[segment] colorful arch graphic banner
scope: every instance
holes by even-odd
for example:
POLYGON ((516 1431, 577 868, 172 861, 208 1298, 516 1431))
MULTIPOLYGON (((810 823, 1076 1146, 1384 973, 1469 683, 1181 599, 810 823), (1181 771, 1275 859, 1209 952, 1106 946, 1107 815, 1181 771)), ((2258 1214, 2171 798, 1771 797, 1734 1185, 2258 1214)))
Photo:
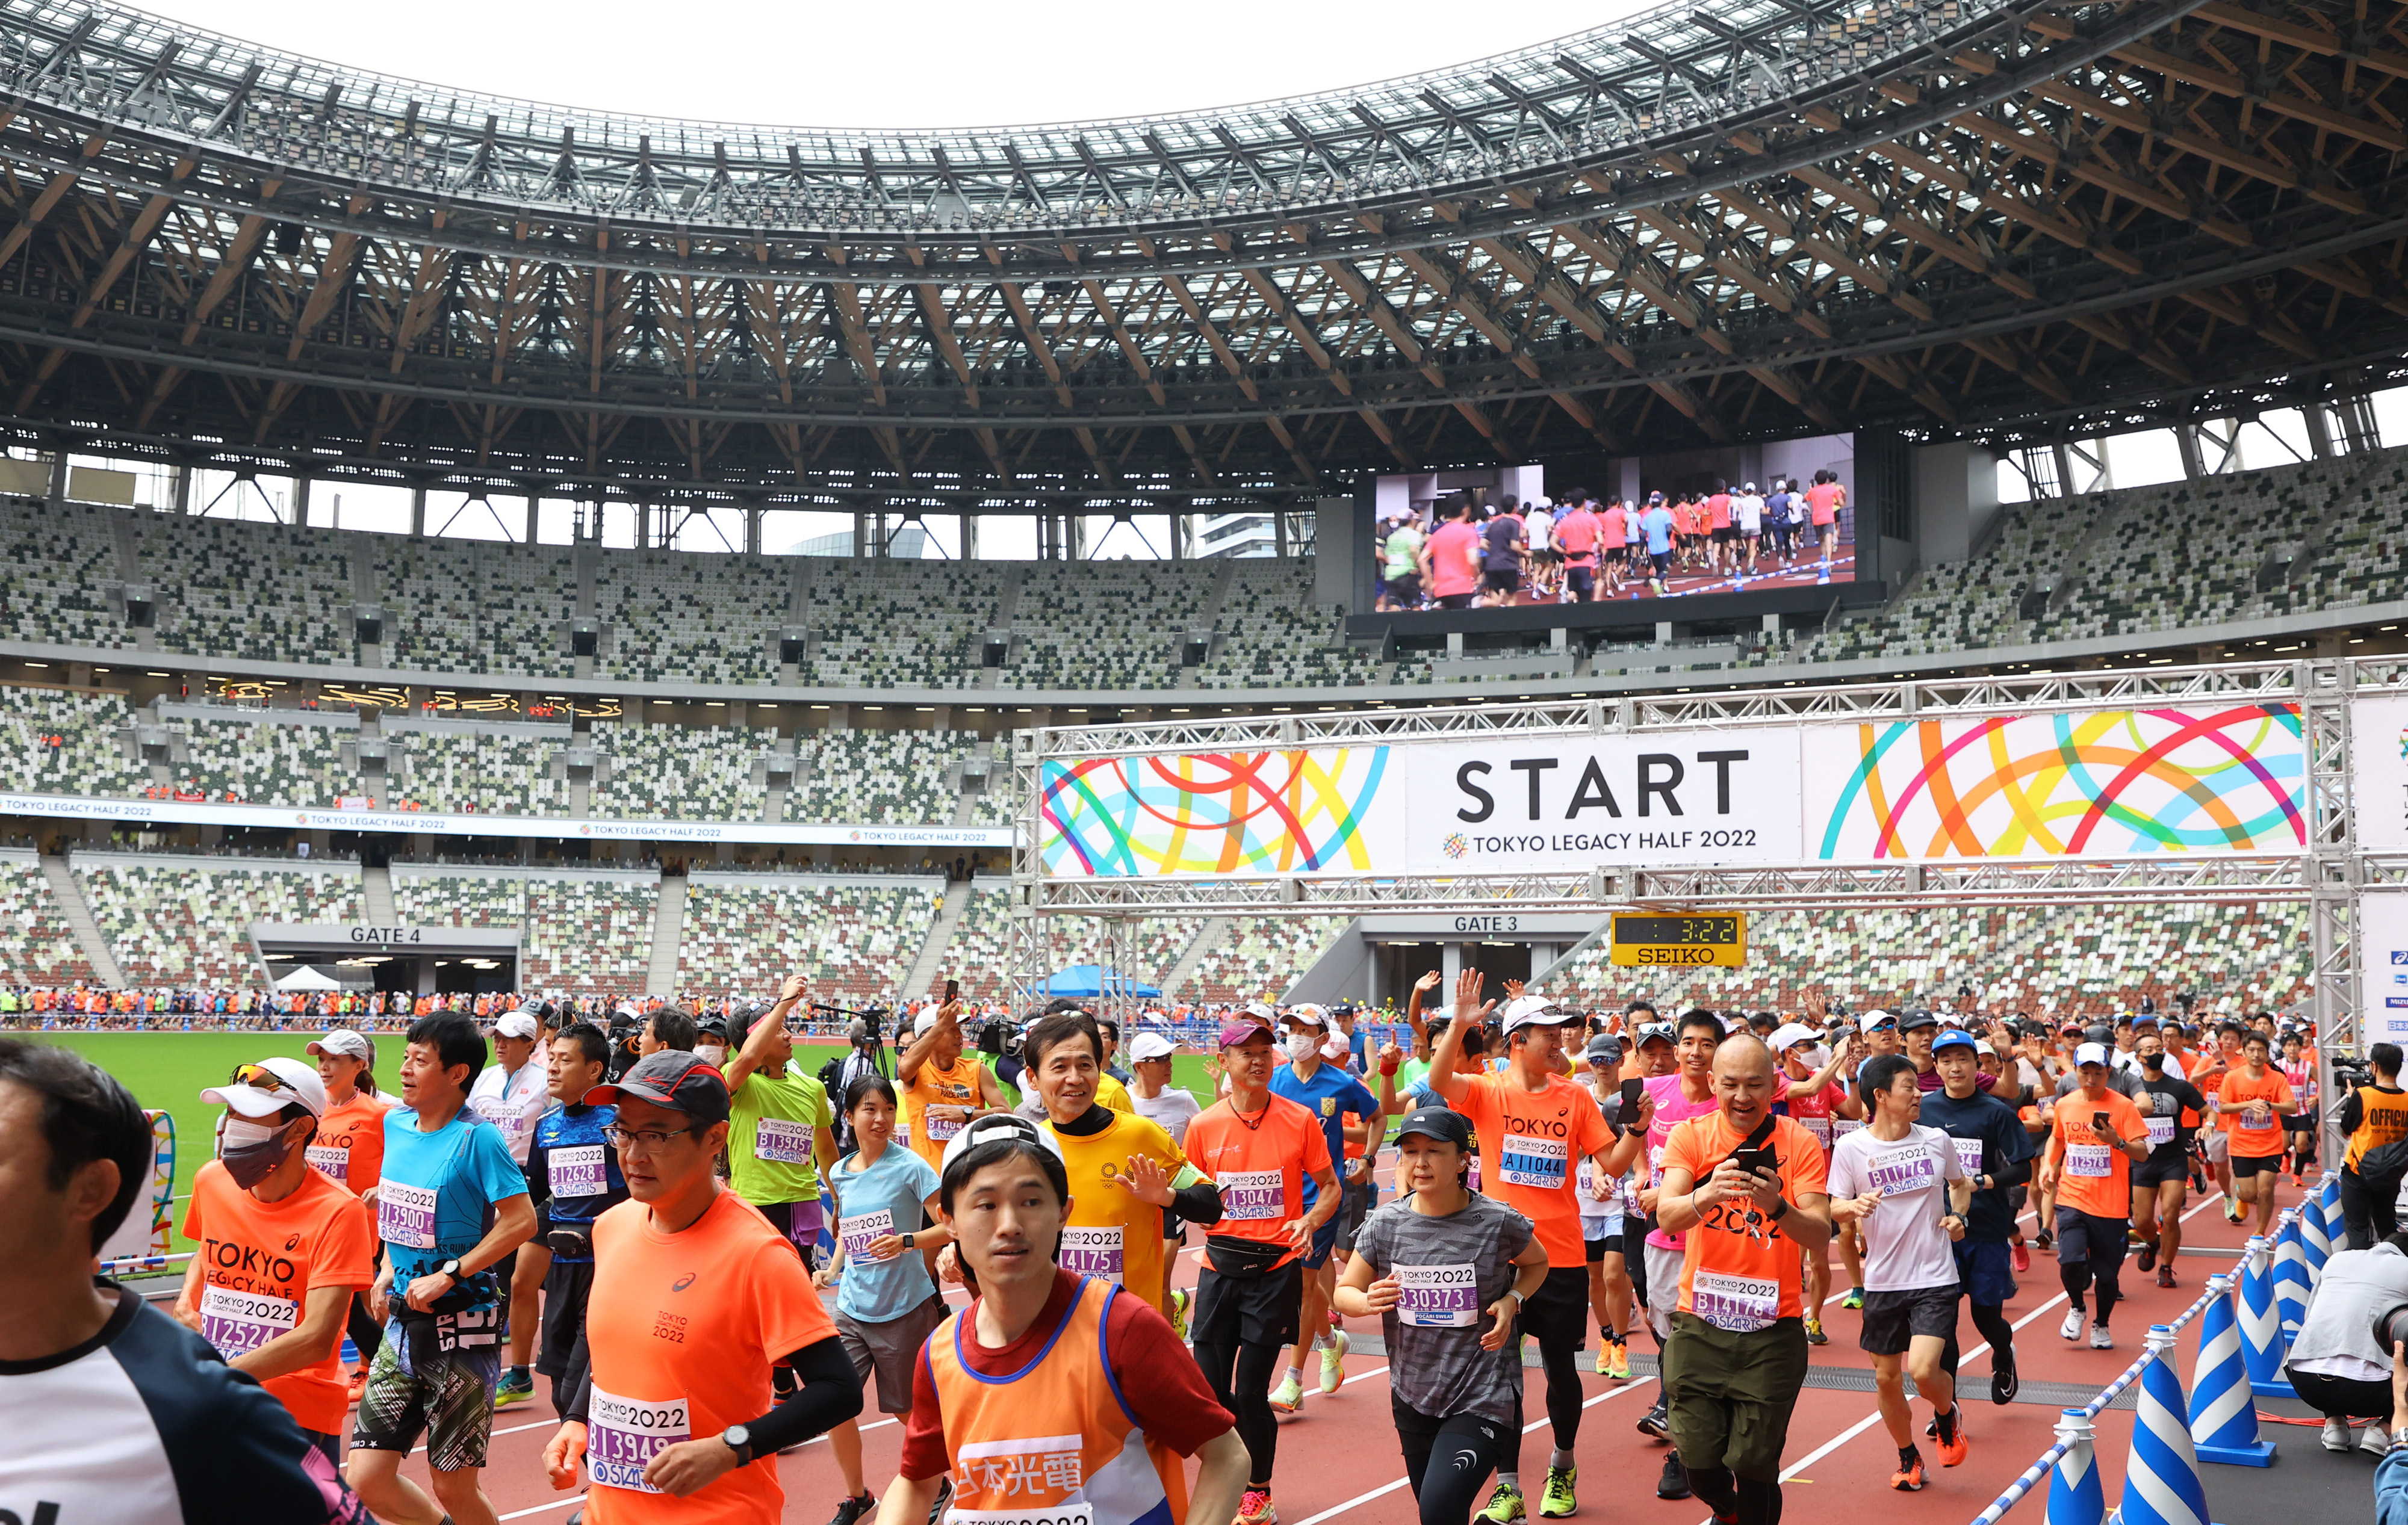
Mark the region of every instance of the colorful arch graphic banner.
POLYGON ((1063 877, 1260 876, 1373 872, 1372 837, 1368 831, 1391 777, 1391 747, 1140 756, 1044 763, 1040 769, 1039 847, 1046 872, 1063 877))
POLYGON ((1809 728, 1807 754, 1811 857, 1837 861, 2088 857, 2168 853, 2300 851, 2306 842, 2305 753, 2297 706, 2276 704, 2202 709, 2133 709, 1809 728))

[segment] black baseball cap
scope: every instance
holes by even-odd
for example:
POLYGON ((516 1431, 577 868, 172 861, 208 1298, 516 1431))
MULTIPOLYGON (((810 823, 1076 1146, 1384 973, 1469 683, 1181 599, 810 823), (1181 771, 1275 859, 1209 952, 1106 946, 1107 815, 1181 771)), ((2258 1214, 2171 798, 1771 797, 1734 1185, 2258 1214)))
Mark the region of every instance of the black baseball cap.
POLYGON ((1432 1105, 1419 1108, 1405 1116, 1397 1131, 1398 1139, 1413 1133, 1455 1144, 1469 1150, 1471 1146, 1472 1131, 1467 1117, 1446 1106, 1432 1105))
POLYGON ((627 1096, 678 1111, 706 1125, 729 1119, 730 1099, 722 1071, 689 1051, 664 1049, 639 1059, 618 1081, 591 1089, 582 1099, 587 1105, 614 1105, 627 1096))
POLYGON ((1935 1029, 1940 1025, 1937 1017, 1928 1010, 1915 1010, 1904 1013, 1899 1018, 1898 1026, 1901 1033, 1928 1029, 1935 1029))

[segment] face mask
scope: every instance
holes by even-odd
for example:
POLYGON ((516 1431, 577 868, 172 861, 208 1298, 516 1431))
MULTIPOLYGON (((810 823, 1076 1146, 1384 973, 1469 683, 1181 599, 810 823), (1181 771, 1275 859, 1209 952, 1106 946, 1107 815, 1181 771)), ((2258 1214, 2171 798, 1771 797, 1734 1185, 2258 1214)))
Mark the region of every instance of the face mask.
POLYGON ((282 1163, 291 1151, 281 1139, 282 1128, 229 1118, 221 1125, 217 1155, 238 1190, 249 1190, 262 1182, 282 1163))
POLYGON ((1292 1062, 1302 1063, 1313 1057, 1317 1046, 1313 1036, 1306 1033, 1297 1033, 1289 1035, 1285 1044, 1285 1052, 1292 1062))
POLYGON ((726 1047, 716 1045, 697 1045, 695 1050, 696 1057, 715 1067, 724 1065, 727 1052, 726 1047))

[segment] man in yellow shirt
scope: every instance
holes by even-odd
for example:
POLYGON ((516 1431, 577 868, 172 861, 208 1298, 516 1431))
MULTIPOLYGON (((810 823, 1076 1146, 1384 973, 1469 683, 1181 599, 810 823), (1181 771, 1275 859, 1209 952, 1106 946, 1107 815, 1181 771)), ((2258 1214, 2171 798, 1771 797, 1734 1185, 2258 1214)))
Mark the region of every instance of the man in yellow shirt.
POLYGON ((966 1049, 964 1035, 957 1022, 962 1005, 957 1000, 923 1014, 918 1019, 914 1039, 896 1062, 896 1076, 904 1103, 910 1147, 936 1168, 947 1145, 973 1117, 1010 1110, 996 1076, 966 1049))

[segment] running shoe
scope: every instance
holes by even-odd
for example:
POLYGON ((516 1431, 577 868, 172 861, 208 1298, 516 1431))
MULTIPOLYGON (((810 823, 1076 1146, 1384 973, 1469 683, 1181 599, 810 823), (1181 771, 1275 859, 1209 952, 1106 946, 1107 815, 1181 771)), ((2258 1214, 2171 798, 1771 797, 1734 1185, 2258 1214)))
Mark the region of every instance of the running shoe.
POLYGON ((1328 1328, 1334 1332, 1342 1331, 1343 1326, 1342 1318, 1335 1307, 1331 1305, 1326 1311, 1328 1328))
POLYGON ((2050 1231, 2044 1228, 2038 1231, 2032 1247, 2044 1253, 2053 1249, 2054 1238, 2050 1231))
POLYGON ((1864 1305, 1864 1290, 1860 1287, 1852 1287, 1842 1301, 1841 1305, 1844 1310, 1855 1311, 1861 1311, 1864 1305))
POLYGON ((1612 1342, 1611 1348, 1611 1367, 1607 1374, 1613 1380, 1626 1381, 1630 1380, 1631 1373, 1627 1343, 1622 1339, 1612 1342))
POLYGON ((1576 1513, 1577 1504, 1574 1489, 1577 1474, 1577 1467, 1570 1468, 1550 1466, 1542 1490, 1540 1517, 1543 1518, 1560 1518, 1576 1513))
POLYGON ((2145 1273, 2152 1270, 2156 1265, 2157 1255, 2157 1246, 2154 1243, 2143 1243, 2140 1247, 2136 1261, 2138 1270, 2145 1273))
POLYGON ((939 1525, 945 1516, 955 1490, 950 1474, 939 1477, 940 1486, 926 1517, 928 1525, 939 1525))
POLYGON ((524 1368, 508 1368, 501 1375, 494 1390, 494 1407, 497 1410, 526 1403, 532 1400, 535 1394, 531 1375, 524 1368))
MULTIPOLYGON (((1660 1397, 1656 1403, 1643 1414, 1636 1423, 1637 1431, 1650 1438, 1670 1441, 1667 1400, 1660 1397)), ((1668 1497, 1683 1497, 1686 1494, 1677 1495, 1662 1495, 1668 1497)))
POLYGON ((2059 1332, 2060 1337, 2069 1342, 2078 1341, 2082 1337, 2086 1321, 2086 1313, 2077 1306, 2070 1310, 2061 1323, 2059 1332))
POLYGON ((1319 1385, 1320 1390, 1326 1394, 1337 1393, 1345 1381, 1343 1360, 1351 1346, 1348 1335, 1341 1330, 1331 1334, 1321 1357, 1319 1385))
POLYGON ((1597 1375, 1611 1377, 1612 1374, 1612 1365, 1611 1361, 1612 1342, 1609 1340, 1601 1340, 1593 1367, 1597 1375))
POLYGON ((1807 1318, 1804 1323, 1806 1339, 1811 1346, 1826 1346, 1829 1344, 1829 1339, 1820 1320, 1816 1318, 1807 1318))
POLYGON ((1937 1452, 1942 1467, 1954 1467, 1963 1463, 1968 1456, 1969 1443, 1963 1418, 1958 1414, 1954 1426, 1955 1434, 1953 1439, 1935 1435, 1937 1452))
POLYGON ((1235 1525, 1277 1525, 1278 1516, 1268 1489, 1251 1487, 1242 1491, 1240 1509, 1235 1525))
POLYGON ((1512 1525, 1527 1518, 1525 1497, 1517 1487, 1500 1482, 1493 1491, 1486 1506, 1477 1513, 1474 1518, 1491 1521, 1496 1525, 1512 1525))
POLYGON ((2013 1404, 2019 1390, 2019 1375, 2012 1349, 1999 1350, 1992 1351, 1992 1403, 2000 1405, 2013 1404))
POLYGON ((1300 1409, 1303 1391, 1299 1379, 1290 1375, 1268 1396, 1268 1404, 1276 1411, 1292 1415, 1300 1409))
POLYGON ((1901 1466, 1893 1473, 1889 1485, 1895 1489, 1905 1491, 1920 1491, 1925 1486, 1925 1470, 1923 1458, 1918 1450, 1914 1452, 1911 1463, 1901 1457, 1901 1466))
POLYGON ((1656 1496, 1662 1500, 1680 1500, 1691 1497, 1692 1489, 1684 1466, 1676 1452, 1666 1456, 1656 1490, 1656 1496))
POLYGON ((2014 1269, 2018 1273, 2026 1273, 2029 1271, 2031 1262, 2030 1249, 2023 1240, 2018 1239, 2012 1245, 2011 1257, 2014 1269))
POLYGON ((2358 1449, 2376 1458, 2386 1457, 2392 1446, 2393 1437, 2380 1419, 2367 1425, 2359 1437, 2358 1449))
POLYGON ((2237 1199, 2226 1198, 2225 1217, 2228 1222, 2233 1225, 2239 1225, 2244 1220, 2245 1213, 2237 1199))
POLYGON ((829 1525, 853 1525, 866 1517, 874 1517, 879 1507, 879 1502, 875 1494, 866 1493, 858 1497, 848 1497, 841 1501, 829 1525))
POLYGON ((1182 1342, 1188 1339, 1191 1294, 1184 1289, 1174 1289, 1170 1295, 1170 1321, 1175 1336, 1182 1342))
POLYGON ((2177 1285, 2171 1263, 2159 1265, 2157 1272, 2157 1285, 2161 1288, 2173 1288, 2177 1285))
POLYGON ((2340 1418, 2329 1417, 2324 1422, 2320 1443, 2327 1451, 2345 1454, 2353 1448, 2354 1441, 2348 1422, 2340 1418))
POLYGON ((2090 1347, 2096 1349, 2114 1349, 2114 1339, 2106 1322, 2098 1322, 2091 1327, 2088 1343, 2090 1347))

